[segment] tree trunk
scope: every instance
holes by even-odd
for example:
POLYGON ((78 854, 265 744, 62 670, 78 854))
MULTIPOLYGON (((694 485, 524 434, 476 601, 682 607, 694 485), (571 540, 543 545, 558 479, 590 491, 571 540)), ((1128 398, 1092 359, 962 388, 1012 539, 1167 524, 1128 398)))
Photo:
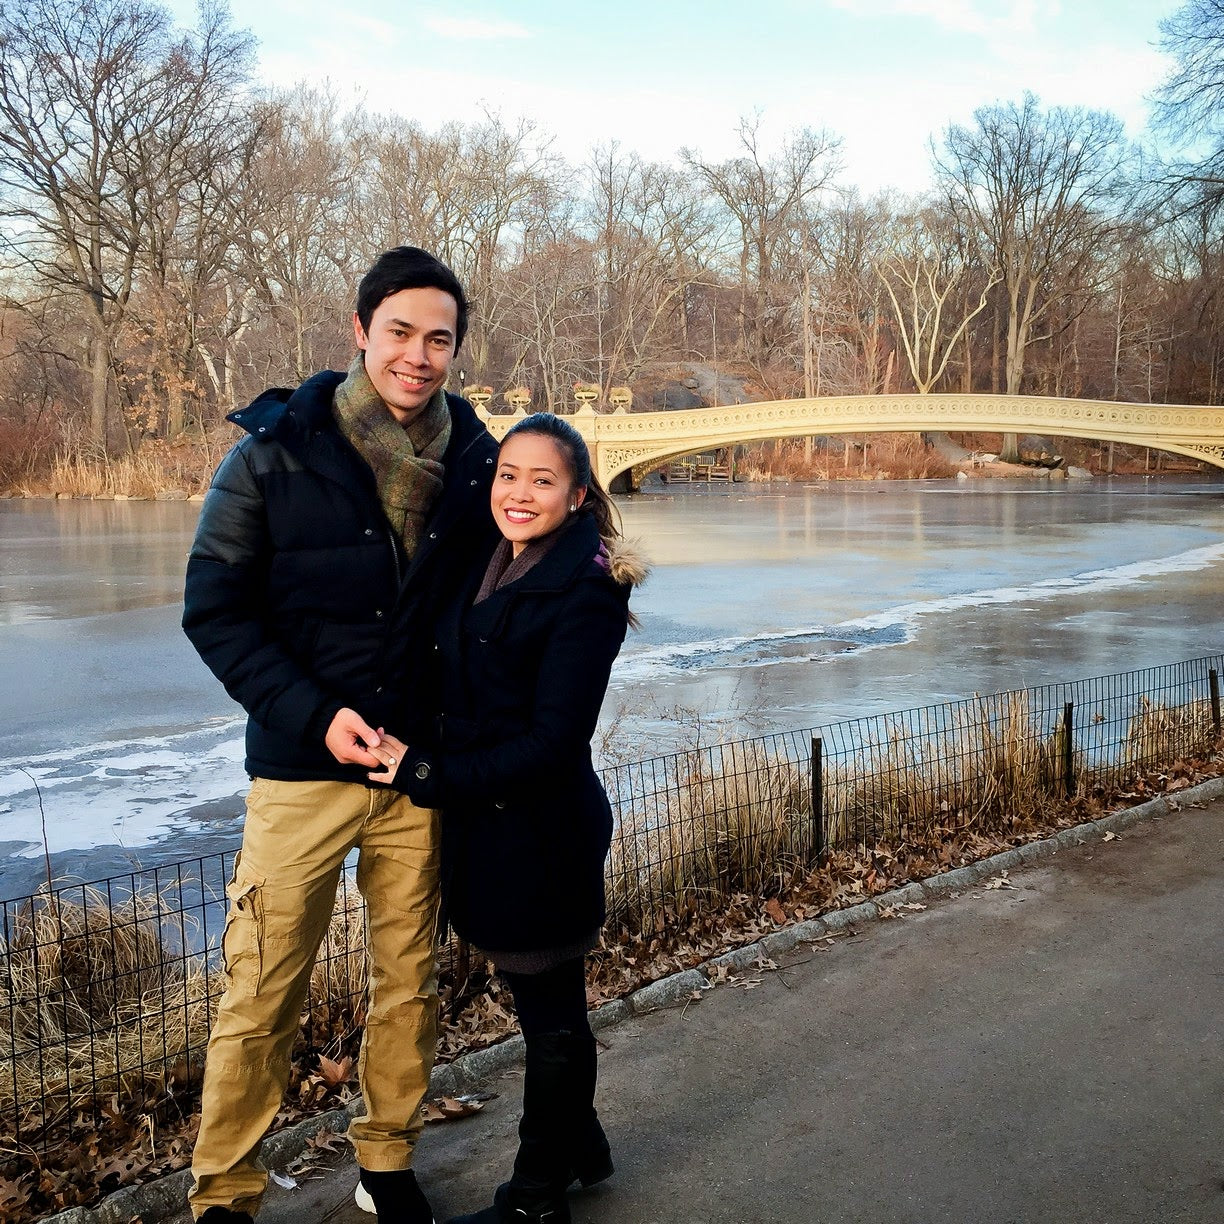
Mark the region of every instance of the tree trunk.
POLYGON ((91 348, 90 440, 102 454, 109 454, 108 439, 109 416, 108 411, 109 355, 104 336, 95 333, 91 348))

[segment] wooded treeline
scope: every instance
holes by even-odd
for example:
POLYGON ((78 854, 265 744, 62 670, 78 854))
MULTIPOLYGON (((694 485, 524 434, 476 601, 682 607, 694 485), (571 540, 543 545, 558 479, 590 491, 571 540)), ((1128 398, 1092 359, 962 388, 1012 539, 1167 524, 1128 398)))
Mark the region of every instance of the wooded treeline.
POLYGON ((469 386, 528 387, 535 406, 567 410, 574 382, 644 387, 666 367, 693 361, 736 370, 774 396, 921 390, 985 390, 1192 403, 1220 401, 1224 158, 1224 0, 1191 0, 1160 28, 1177 66, 1156 103, 1163 143, 1201 151, 1180 165, 1130 144, 1110 113, 1042 105, 1034 96, 985 106, 932 141, 933 189, 921 198, 861 197, 840 182, 837 134, 812 127, 766 149, 757 117, 740 122, 738 156, 716 163, 687 148, 670 164, 649 163, 623 147, 599 147, 579 166, 550 152, 547 131, 497 118, 427 131, 408 116, 344 110, 319 87, 270 94, 255 87, 255 47, 221 7, 202 6, 196 30, 175 29, 168 12, 147 0, 3 0, 0 4, 0 230, 4 245, 0 347, 0 452, 33 468, 64 446, 104 456, 138 451, 146 441, 199 436, 267 385, 291 385, 317 368, 348 364, 355 281, 381 249, 408 242, 434 250, 458 272, 473 301, 472 331, 458 363, 469 386))

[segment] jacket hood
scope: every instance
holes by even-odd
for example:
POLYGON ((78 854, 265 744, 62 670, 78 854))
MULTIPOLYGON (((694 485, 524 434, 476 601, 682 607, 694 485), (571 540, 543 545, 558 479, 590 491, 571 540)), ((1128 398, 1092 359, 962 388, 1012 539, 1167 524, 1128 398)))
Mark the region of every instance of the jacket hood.
POLYGON ((650 564, 640 549, 638 542, 618 539, 604 545, 608 552, 607 569, 611 578, 619 584, 634 587, 640 586, 650 574, 650 564))

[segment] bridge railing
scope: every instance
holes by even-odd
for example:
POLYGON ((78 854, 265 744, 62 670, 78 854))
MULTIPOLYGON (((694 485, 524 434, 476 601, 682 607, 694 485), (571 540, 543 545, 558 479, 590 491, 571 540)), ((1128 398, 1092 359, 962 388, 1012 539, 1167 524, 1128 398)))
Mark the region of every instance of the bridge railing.
MULTIPOLYGON (((700 745, 601 771, 617 822, 607 867, 608 935, 649 936, 701 911, 716 912, 734 893, 765 895, 789 874, 811 866, 830 851, 932 843, 968 828, 1013 831, 1068 796, 1125 791, 1144 772, 1208 751, 1220 738, 1219 676, 1224 656, 1212 656, 1165 666, 1031 688, 727 743, 700 745)), ((211 1013, 223 987, 218 954, 232 850, 86 883, 66 884, 0 903, 0 1148, 42 1149, 107 1122, 117 1108, 139 1118, 184 1105, 198 1079, 211 1013)), ((304 1041, 315 1050, 359 1014, 365 983, 362 904, 351 863, 343 873, 335 920, 319 955, 304 1015, 304 1041)))

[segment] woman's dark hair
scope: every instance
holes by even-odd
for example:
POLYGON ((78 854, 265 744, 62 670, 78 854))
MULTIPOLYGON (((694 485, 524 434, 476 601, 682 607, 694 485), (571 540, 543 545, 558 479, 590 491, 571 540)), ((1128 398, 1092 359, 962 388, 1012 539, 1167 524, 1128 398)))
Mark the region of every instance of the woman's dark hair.
POLYGON ((537 412, 515 423, 503 437, 502 444, 514 436, 528 434, 549 438, 557 445, 565 458, 573 484, 587 488, 586 496, 578 512, 591 514, 595 519, 600 537, 608 543, 622 536, 619 513, 592 470, 590 455, 586 442, 574 427, 563 418, 547 412, 537 412))
POLYGON ((451 269, 431 254, 418 247, 399 246, 381 254, 359 283, 356 302, 356 312, 363 329, 368 333, 374 312, 385 299, 402 290, 427 287, 439 289, 453 297, 457 308, 455 347, 457 353, 466 333, 469 307, 460 282, 451 269))

